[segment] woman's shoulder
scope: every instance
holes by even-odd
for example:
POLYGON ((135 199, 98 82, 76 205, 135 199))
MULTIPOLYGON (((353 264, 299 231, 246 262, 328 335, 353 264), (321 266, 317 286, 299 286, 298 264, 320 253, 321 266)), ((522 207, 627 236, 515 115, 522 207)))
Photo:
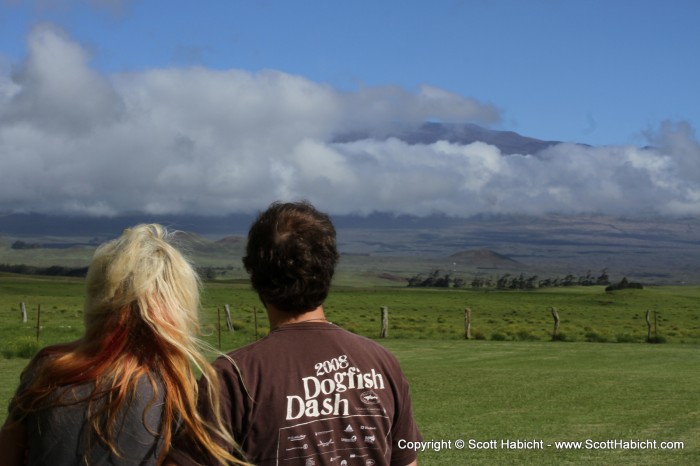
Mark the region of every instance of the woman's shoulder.
POLYGON ((134 397, 139 399, 148 401, 151 400, 157 400, 162 402, 164 398, 166 388, 161 378, 156 373, 148 372, 139 376, 134 386, 134 397))
POLYGON ((134 386, 124 414, 126 423, 133 423, 139 426, 143 425, 145 420, 147 426, 156 427, 159 425, 165 401, 165 393, 166 389, 159 377, 153 374, 144 374, 139 377, 134 386))

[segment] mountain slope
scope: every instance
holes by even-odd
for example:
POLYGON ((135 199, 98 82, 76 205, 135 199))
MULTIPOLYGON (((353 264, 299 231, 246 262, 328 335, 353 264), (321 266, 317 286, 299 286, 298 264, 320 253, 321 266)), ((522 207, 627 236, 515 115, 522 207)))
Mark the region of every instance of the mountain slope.
POLYGON ((466 145, 476 142, 481 142, 498 147, 504 155, 521 154, 535 154, 547 148, 560 143, 560 141, 546 141, 524 136, 512 131, 502 131, 488 129, 475 124, 453 124, 433 122, 421 124, 418 128, 408 130, 394 131, 381 135, 371 135, 367 133, 348 133, 336 136, 334 142, 343 143, 372 138, 377 139, 386 139, 392 137, 399 139, 409 144, 432 144, 438 141, 447 141, 454 144, 466 145))

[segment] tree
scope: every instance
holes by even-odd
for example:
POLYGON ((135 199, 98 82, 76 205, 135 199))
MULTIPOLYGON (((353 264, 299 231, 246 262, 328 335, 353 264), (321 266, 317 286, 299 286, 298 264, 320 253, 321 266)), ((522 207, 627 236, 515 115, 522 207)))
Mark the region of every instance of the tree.
POLYGON ((624 278, 618 283, 607 286, 605 290, 606 292, 627 289, 643 289, 643 284, 635 282, 630 282, 626 277, 622 277, 624 278))
POLYGON ((500 289, 504 289, 508 288, 509 279, 510 275, 509 273, 505 273, 504 275, 497 280, 497 288, 500 289))
POLYGON ((439 277, 435 279, 433 286, 443 288, 449 288, 451 282, 451 278, 449 274, 445 274, 443 277, 439 277))
POLYGON ((571 274, 569 274, 563 279, 562 286, 573 286, 573 285, 575 281, 575 277, 571 274))
POLYGON ((533 275, 526 280, 525 287, 527 289, 533 289, 537 288, 536 284, 538 277, 537 275, 533 275))

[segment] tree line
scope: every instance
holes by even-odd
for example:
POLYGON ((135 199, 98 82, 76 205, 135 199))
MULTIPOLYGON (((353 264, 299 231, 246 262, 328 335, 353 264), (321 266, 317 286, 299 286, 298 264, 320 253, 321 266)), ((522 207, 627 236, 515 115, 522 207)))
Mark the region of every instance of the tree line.
MULTIPOLYGON (((10 264, 0 263, 0 272, 19 274, 52 276, 81 277, 87 277, 88 266, 80 267, 70 267, 55 265, 44 267, 34 266, 23 264, 10 264)), ((217 276, 225 274, 225 272, 234 268, 232 266, 224 267, 215 267, 205 266, 196 268, 199 275, 205 280, 214 280, 217 276)))
POLYGON ((641 284, 630 282, 624 277, 622 285, 612 285, 607 270, 603 269, 598 275, 594 275, 589 271, 584 275, 577 276, 570 274, 563 277, 541 278, 537 275, 527 276, 523 273, 517 274, 505 273, 496 277, 475 276, 469 281, 451 274, 441 272, 438 268, 425 275, 420 273, 408 279, 408 287, 461 288, 469 287, 477 289, 482 288, 505 290, 523 290, 541 288, 578 286, 620 286, 614 289, 641 287, 641 284))
POLYGON ((56 265, 45 267, 32 266, 24 264, 0 264, 0 272, 6 272, 18 274, 39 275, 56 276, 85 277, 87 274, 88 267, 68 267, 56 265))

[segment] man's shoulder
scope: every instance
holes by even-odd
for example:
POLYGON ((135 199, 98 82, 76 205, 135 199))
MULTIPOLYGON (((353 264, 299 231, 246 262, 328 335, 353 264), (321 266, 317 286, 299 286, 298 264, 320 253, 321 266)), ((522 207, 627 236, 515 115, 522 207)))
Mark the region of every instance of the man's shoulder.
POLYGON ((262 339, 231 350, 226 353, 219 355, 212 364, 215 369, 220 373, 240 373, 239 364, 244 363, 247 367, 251 362, 260 361, 267 358, 269 353, 272 349, 268 335, 262 339))
POLYGON ((336 336, 345 340, 354 342, 354 343, 362 346, 363 348, 372 349, 379 352, 386 353, 390 354, 389 350, 376 341, 368 337, 361 335, 353 333, 340 327, 336 327, 339 331, 336 336))
POLYGON ((370 361, 382 361, 382 365, 396 368, 400 367, 398 360, 392 352, 378 342, 366 336, 356 334, 342 328, 336 327, 337 331, 331 336, 336 344, 348 349, 348 354, 356 359, 370 361))
POLYGON ((393 354, 381 344, 370 338, 356 334, 336 325, 318 326, 307 326, 300 324, 293 329, 289 328, 282 331, 273 331, 263 338, 236 349, 230 351, 217 359, 215 365, 229 368, 232 362, 251 360, 258 360, 262 358, 272 357, 275 355, 280 356, 280 349, 292 343, 296 351, 302 348, 308 343, 317 348, 323 347, 325 342, 331 342, 363 350, 366 352, 386 355, 393 359, 393 354), (302 334, 304 338, 299 338, 302 334))

